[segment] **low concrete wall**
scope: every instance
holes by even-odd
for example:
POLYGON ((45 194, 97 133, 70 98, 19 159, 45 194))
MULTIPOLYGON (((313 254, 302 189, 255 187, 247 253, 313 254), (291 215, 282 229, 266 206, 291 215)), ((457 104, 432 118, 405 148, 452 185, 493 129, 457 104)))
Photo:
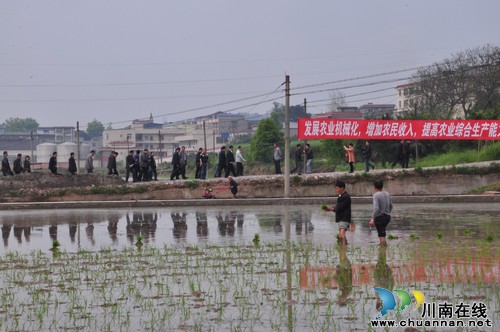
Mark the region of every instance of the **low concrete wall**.
MULTIPOLYGON (((122 178, 89 174, 73 176, 65 175, 60 176, 32 174, 9 177, 0 177, 0 202, 10 203, 19 202, 62 202, 85 201, 151 201, 188 200, 205 201, 202 197, 205 187, 212 187, 218 198, 231 198, 227 179, 221 178, 205 180, 158 181, 135 183, 125 183, 122 178), (97 190, 92 190, 93 194, 87 189, 95 186, 97 190), (119 190, 105 191, 106 188, 119 190)), ((373 180, 384 180, 385 188, 393 196, 410 196, 463 195, 468 191, 488 184, 500 182, 500 171, 493 167, 488 174, 460 174, 455 170, 422 171, 406 170, 378 170, 369 173, 359 172, 352 174, 340 172, 311 174, 291 177, 290 198, 331 198, 335 196, 334 184, 338 179, 346 182, 348 192, 355 197, 365 196, 370 197, 373 193, 373 180)), ((239 185, 238 197, 242 199, 267 199, 284 197, 284 177, 281 175, 242 176, 236 179, 239 185)), ((483 173, 474 170, 467 173, 483 173)))

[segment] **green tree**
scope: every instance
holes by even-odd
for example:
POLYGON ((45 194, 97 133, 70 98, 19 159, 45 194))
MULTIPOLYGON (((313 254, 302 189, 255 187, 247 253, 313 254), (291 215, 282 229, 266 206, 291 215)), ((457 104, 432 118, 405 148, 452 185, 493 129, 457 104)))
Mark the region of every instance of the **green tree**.
MULTIPOLYGON (((275 102, 273 104, 273 109, 271 113, 271 119, 277 124, 278 128, 283 128, 285 117, 285 105, 275 102)), ((290 107, 290 122, 297 122, 298 118, 310 118, 310 114, 306 114, 303 105, 296 105, 290 107)))
POLYGON ((92 138, 94 138, 102 136, 102 134, 105 128, 103 124, 99 121, 95 119, 94 120, 88 123, 87 126, 87 131, 88 135, 92 138))
POLYGON ((273 153, 273 144, 278 142, 280 146, 283 146, 284 138, 283 133, 279 129, 275 122, 270 118, 259 121, 259 125, 255 134, 251 142, 250 151, 250 158, 255 161, 258 161, 262 163, 267 162, 271 162, 273 153))
POLYGON ((5 121, 5 131, 8 132, 27 132, 36 131, 36 130, 39 126, 38 122, 35 119, 31 118, 10 118, 5 121))
POLYGON ((339 164, 344 161, 343 157, 345 153, 343 147, 345 144, 345 142, 341 140, 321 140, 321 152, 325 157, 328 161, 334 164, 339 164))

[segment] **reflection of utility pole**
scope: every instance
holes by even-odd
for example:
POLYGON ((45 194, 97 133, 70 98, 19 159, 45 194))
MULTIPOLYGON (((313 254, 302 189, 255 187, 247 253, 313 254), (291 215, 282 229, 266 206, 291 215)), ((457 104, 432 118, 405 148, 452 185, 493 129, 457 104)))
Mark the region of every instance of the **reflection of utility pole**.
POLYGON ((293 330, 293 315, 292 280, 291 257, 290 229, 290 220, 289 209, 285 208, 285 241, 286 245, 285 250, 286 272, 287 296, 287 321, 289 330, 293 330))
POLYGON ((284 135, 285 141, 285 164, 284 187, 284 197, 289 199, 290 195, 290 117, 289 113, 290 101, 290 82, 289 75, 286 75, 285 80, 285 131, 284 135))

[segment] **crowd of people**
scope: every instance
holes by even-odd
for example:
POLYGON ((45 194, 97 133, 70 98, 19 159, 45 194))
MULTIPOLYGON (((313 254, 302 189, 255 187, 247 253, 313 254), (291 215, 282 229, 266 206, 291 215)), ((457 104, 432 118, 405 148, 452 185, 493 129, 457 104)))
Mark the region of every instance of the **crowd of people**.
POLYGON ((27 173, 31 173, 31 168, 30 158, 27 154, 22 162, 22 154, 17 154, 16 159, 14 160, 12 169, 11 169, 7 151, 4 150, 1 165, 1 169, 3 176, 11 176, 16 174, 27 173))
MULTIPOLYGON (((231 144, 227 150, 225 145, 221 147, 217 157, 217 164, 215 168, 214 178, 223 177, 227 178, 232 175, 233 177, 243 176, 244 168, 243 164, 246 160, 243 155, 243 148, 240 146, 237 147, 236 154, 234 152, 234 146, 231 144)), ((208 174, 209 164, 209 157, 206 149, 200 147, 195 157, 195 179, 206 179, 208 174)), ((177 168, 174 162, 177 158, 174 153, 172 161, 173 170, 172 171, 171 179, 172 181, 177 168)), ((179 166, 185 169, 185 164, 179 166)), ((180 147, 181 151, 185 147, 180 147)))
MULTIPOLYGON (((130 178, 134 182, 157 180, 158 175, 154 152, 149 152, 147 148, 142 150, 130 150, 125 160, 125 179, 128 183, 130 178)), ((217 156, 217 163, 214 169, 214 178, 234 176, 243 176, 245 159, 243 155, 243 148, 239 145, 235 152, 233 144, 228 146, 221 146, 217 156)), ((310 175, 313 171, 313 163, 314 155, 310 144, 303 145, 298 143, 292 156, 295 164, 290 173, 300 175, 304 172, 310 175)), ((172 169, 170 175, 170 180, 188 179, 186 172, 188 164, 188 156, 185 146, 176 147, 171 160, 172 169)), ((18 154, 11 169, 8 158, 8 152, 4 151, 2 162, 2 172, 4 176, 31 172, 30 156, 26 155, 22 161, 22 155, 18 154)), ((207 179, 210 166, 210 159, 207 150, 200 147, 194 158, 195 173, 194 179, 207 179)), ((410 140, 401 140, 396 147, 394 158, 391 165, 393 167, 399 163, 404 168, 409 168, 410 150, 410 140)), ((366 172, 375 169, 375 165, 371 163, 372 155, 372 149, 369 141, 366 141, 361 150, 366 172)), ((349 166, 349 172, 353 174, 356 160, 354 143, 350 143, 342 148, 345 150, 345 161, 349 166)), ((275 142, 272 154, 275 174, 282 174, 281 164, 283 157, 279 144, 275 142)), ((108 175, 114 175, 119 176, 117 165, 117 151, 111 151, 107 163, 108 175)), ((93 159, 96 154, 95 150, 91 150, 85 161, 85 172, 94 173, 94 166, 93 159)), ((50 158, 48 168, 52 174, 59 174, 57 163, 57 152, 54 152, 50 158)), ((75 159, 75 155, 72 151, 68 163, 68 173, 74 175, 78 172, 77 163, 75 159)))

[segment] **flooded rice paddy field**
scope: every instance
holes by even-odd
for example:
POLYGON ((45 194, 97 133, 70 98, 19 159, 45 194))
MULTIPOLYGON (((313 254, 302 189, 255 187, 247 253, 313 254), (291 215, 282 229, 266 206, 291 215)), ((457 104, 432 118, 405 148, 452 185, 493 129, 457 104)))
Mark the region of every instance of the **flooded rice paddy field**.
MULTIPOLYGON (((52 330, 65 329, 115 331, 170 330, 187 331, 245 330, 254 331, 283 330, 300 331, 304 330, 333 331, 382 329, 370 327, 371 320, 413 320, 421 322, 462 320, 464 324, 483 323, 482 327, 465 327, 461 330, 494 330, 499 328, 500 269, 498 239, 500 231, 500 206, 492 204, 397 204, 388 231, 389 247, 379 247, 376 231, 367 227, 371 205, 353 205, 354 230, 348 233, 347 247, 338 246, 335 239, 337 229, 332 213, 321 211, 318 206, 251 206, 228 208, 154 208, 142 209, 2 211, 0 215, 3 243, 0 247, 0 329, 11 331, 52 330), (421 292, 426 298, 421 306, 413 295, 410 304, 402 310, 392 310, 382 315, 384 304, 373 287, 421 292), (430 315, 432 306, 442 308, 430 315), (55 239, 61 246, 52 249, 55 239)), ((426 330, 440 330, 429 326, 426 330)))

